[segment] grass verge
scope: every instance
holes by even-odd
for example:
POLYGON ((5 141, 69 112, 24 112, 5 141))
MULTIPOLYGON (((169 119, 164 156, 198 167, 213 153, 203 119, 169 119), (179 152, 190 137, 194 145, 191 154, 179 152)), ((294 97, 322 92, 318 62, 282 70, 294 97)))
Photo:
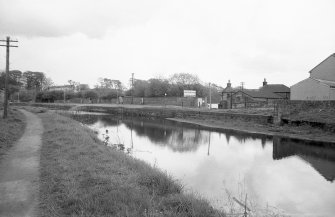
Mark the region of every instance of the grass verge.
POLYGON ((7 119, 3 119, 3 110, 1 107, 0 109, 0 158, 8 151, 17 140, 21 137, 24 132, 24 131, 26 124, 25 118, 24 114, 14 108, 9 108, 8 110, 8 114, 7 119))
POLYGON ((169 176, 141 161, 135 159, 123 153, 105 146, 100 142, 92 131, 71 119, 51 112, 39 113, 43 121, 44 128, 43 143, 41 150, 40 173, 40 216, 132 216, 136 217, 163 216, 224 216, 216 211, 204 200, 193 195, 185 195, 182 191, 182 186, 169 176))

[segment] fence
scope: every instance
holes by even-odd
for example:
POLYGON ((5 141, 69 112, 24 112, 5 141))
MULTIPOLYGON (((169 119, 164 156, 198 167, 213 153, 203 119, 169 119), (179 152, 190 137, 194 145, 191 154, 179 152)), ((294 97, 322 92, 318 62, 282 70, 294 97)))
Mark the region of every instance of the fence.
MULTIPOLYGON (((122 104, 126 104, 145 105, 171 105, 175 106, 192 107, 197 107, 197 98, 193 97, 140 97, 123 97, 122 100, 122 104)), ((115 104, 119 103, 117 99, 115 98, 109 100, 97 99, 90 100, 88 99, 74 98, 66 101, 69 103, 90 103, 97 104, 95 103, 111 104, 115 104)), ((56 100, 55 103, 60 102, 61 104, 64 100, 56 100)))

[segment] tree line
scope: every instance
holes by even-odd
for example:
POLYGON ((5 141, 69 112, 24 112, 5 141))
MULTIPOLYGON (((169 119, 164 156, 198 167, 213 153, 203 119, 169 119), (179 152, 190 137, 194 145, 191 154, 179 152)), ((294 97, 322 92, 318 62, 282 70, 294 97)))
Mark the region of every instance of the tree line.
MULTIPOLYGON (((86 84, 82 84, 73 80, 69 80, 67 85, 72 91, 67 90, 65 96, 63 91, 52 89, 53 83, 51 79, 47 77, 45 73, 30 71, 22 72, 17 70, 10 71, 8 80, 9 86, 9 93, 14 99, 19 92, 21 101, 31 101, 31 100, 52 102, 56 100, 67 100, 75 98, 80 98, 104 100, 110 100, 114 98, 127 96, 142 97, 162 97, 166 96, 171 97, 182 97, 185 90, 195 90, 197 97, 209 97, 209 86, 200 80, 196 75, 188 73, 176 73, 168 78, 152 78, 147 80, 135 79, 129 83, 129 87, 128 88, 119 80, 108 78, 99 78, 97 83, 92 89, 86 84), (26 92, 29 96, 25 96, 26 92)), ((215 100, 219 99, 223 88, 215 84, 211 84, 211 89, 212 99, 215 100)), ((0 72, 0 89, 4 89, 5 72, 0 72)))

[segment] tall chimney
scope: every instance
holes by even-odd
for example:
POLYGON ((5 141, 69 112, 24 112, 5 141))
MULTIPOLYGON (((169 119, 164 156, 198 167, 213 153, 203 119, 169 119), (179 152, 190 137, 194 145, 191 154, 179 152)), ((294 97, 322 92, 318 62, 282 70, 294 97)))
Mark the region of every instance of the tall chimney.
POLYGON ((227 87, 231 87, 231 83, 230 80, 228 80, 227 87))
POLYGON ((267 85, 267 82, 265 78, 264 77, 263 86, 267 85))

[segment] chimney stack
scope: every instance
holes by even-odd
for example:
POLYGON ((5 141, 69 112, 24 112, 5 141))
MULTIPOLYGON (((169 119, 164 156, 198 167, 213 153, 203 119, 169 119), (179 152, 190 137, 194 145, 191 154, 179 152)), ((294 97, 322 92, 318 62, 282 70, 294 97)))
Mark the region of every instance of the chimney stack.
POLYGON ((230 80, 228 80, 227 87, 231 87, 231 83, 230 80))
POLYGON ((264 77, 263 86, 267 85, 267 82, 265 78, 264 77))

